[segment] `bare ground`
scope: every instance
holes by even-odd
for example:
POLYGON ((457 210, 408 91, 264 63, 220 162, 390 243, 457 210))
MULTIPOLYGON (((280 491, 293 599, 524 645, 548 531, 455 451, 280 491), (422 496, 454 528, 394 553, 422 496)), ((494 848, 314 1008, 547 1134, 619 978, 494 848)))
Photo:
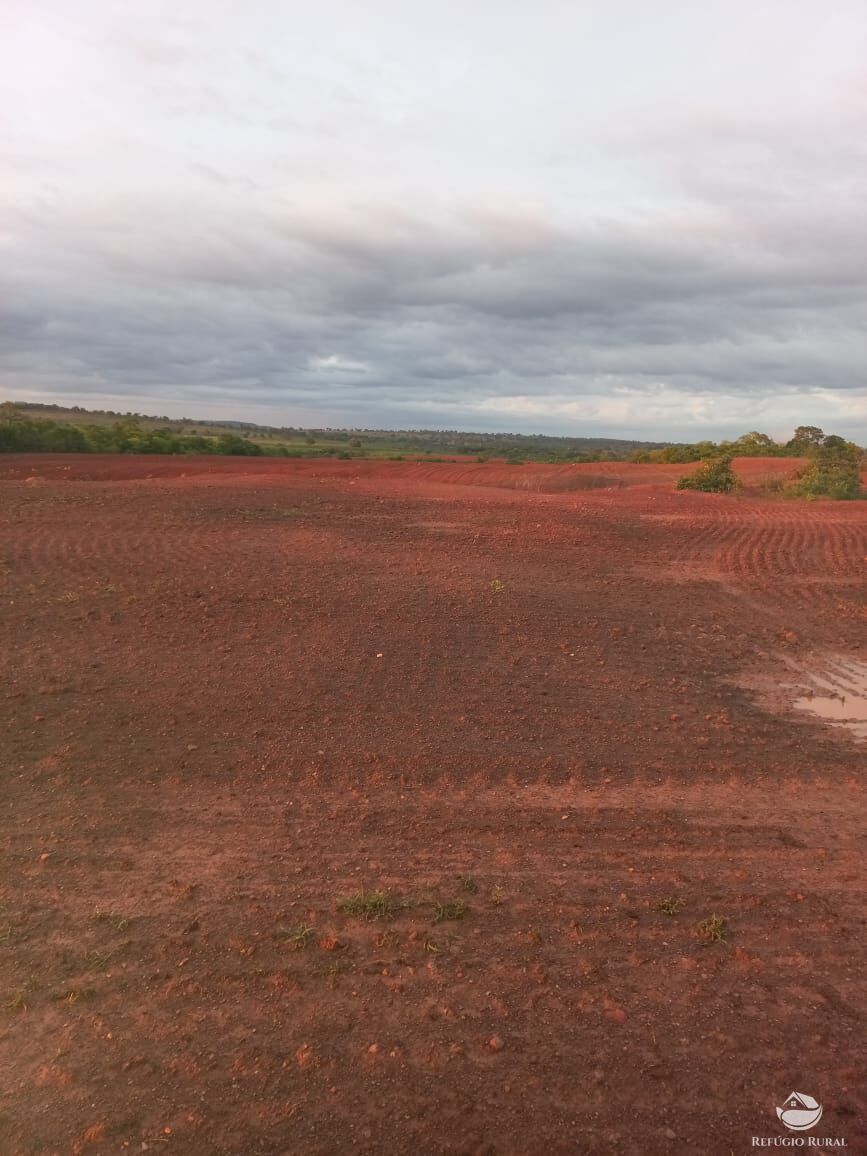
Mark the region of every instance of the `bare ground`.
MULTIPOLYGON (((753 1136, 783 1136, 774 1109, 794 1088, 824 1103, 819 1135, 846 1137, 849 1152, 865 1151, 864 746, 761 689, 834 655, 865 658, 867 503, 792 503, 672 492, 680 467, 515 467, 490 465, 8 456, 0 460, 0 564, 3 656, 2 869, 0 891, 0 1151, 4 1153, 592 1153, 747 1152, 753 1136), (387 893, 387 917, 369 921, 340 908, 340 899, 375 890, 387 893)), ((770 463, 741 463, 748 483, 770 463)))

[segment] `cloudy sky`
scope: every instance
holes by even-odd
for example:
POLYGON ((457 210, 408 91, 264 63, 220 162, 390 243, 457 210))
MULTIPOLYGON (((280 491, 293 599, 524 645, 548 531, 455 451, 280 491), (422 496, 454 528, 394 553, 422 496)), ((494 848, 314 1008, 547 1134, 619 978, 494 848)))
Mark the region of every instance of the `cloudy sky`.
POLYGON ((731 435, 756 428, 781 436, 805 421, 867 442, 867 4, 860 0, 595 0, 209 0, 4 0, 0 67, 0 396, 292 424, 495 429, 682 438, 731 435))

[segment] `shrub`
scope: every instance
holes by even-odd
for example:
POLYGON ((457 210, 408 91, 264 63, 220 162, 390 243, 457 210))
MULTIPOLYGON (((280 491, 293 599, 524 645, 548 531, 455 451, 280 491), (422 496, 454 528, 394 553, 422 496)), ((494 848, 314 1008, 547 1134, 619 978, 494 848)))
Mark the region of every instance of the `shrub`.
POLYGON ((857 447, 838 438, 827 438, 824 444, 811 450, 809 463, 796 477, 787 488, 786 492, 791 495, 812 500, 825 498, 837 500, 851 500, 861 496, 859 471, 860 453, 857 447))
POLYGON ((692 474, 681 477, 677 483, 677 490, 690 489, 705 492, 731 492, 739 488, 740 484, 731 466, 731 457, 727 455, 705 461, 692 474))

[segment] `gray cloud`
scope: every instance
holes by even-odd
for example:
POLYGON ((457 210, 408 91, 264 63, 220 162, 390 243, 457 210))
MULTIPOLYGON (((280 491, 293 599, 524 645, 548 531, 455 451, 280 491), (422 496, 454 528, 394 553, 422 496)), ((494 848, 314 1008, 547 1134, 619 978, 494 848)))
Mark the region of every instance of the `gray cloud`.
POLYGON ((867 440, 863 336, 867 312, 867 105, 857 50, 867 46, 867 17, 859 4, 840 3, 835 28, 818 4, 742 6, 760 48, 783 36, 792 57, 746 48, 735 26, 670 3, 653 7, 671 39, 658 39, 657 74, 637 35, 619 41, 614 15, 551 4, 551 21, 525 25, 517 9, 497 7, 500 21, 434 25, 382 0, 383 40, 343 3, 289 25, 282 6, 261 1, 241 24, 233 6, 193 7, 183 22, 158 6, 121 25, 114 6, 94 0, 81 27, 47 3, 37 24, 22 3, 0 70, 0 105, 33 104, 21 122, 0 122, 0 159, 11 178, 0 202, 0 361, 4 393, 176 413, 193 411, 291 423, 412 424, 681 436, 735 433, 757 425, 779 435, 803 419, 867 440), (598 58, 571 59, 563 36, 596 22, 598 58), (700 33, 721 41, 702 69, 681 48, 700 33))

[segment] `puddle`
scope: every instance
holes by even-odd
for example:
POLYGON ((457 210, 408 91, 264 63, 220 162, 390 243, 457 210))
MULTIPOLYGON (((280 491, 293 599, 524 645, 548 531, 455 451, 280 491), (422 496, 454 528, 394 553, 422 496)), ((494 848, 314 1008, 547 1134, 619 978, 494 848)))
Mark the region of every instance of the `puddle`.
POLYGON ((809 712, 832 724, 844 726, 859 738, 867 739, 867 663, 840 659, 829 662, 821 673, 813 671, 807 672, 804 681, 791 688, 801 693, 791 704, 797 709, 809 712))

